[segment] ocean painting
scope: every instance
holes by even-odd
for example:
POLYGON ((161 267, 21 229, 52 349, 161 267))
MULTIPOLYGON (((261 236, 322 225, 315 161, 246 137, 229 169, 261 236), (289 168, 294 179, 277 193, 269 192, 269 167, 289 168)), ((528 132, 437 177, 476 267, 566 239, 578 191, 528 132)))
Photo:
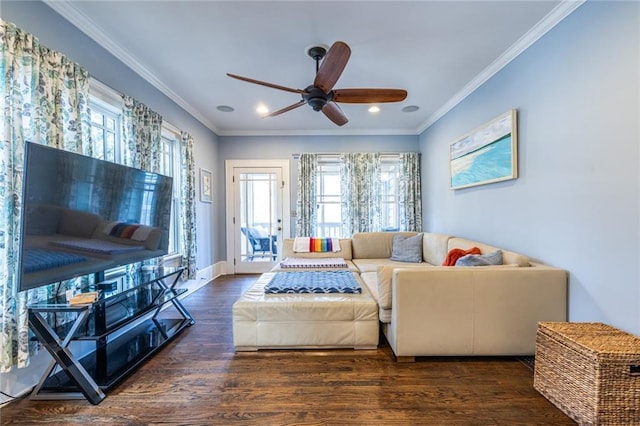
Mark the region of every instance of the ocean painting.
POLYGON ((452 143, 450 147, 450 183, 451 189, 456 189, 485 184, 517 178, 517 153, 516 110, 511 110, 452 143))

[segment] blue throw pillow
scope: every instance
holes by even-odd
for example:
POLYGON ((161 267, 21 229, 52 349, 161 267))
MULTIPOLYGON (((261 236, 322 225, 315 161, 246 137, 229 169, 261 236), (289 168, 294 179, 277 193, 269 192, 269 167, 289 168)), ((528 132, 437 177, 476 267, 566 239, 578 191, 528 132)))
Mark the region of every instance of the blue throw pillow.
POLYGON ((393 240, 391 260, 402 262, 418 263, 422 263, 423 234, 421 233, 414 236, 408 236, 399 234, 394 235, 393 240))
POLYGON ((501 265, 503 263, 501 250, 497 250, 493 252, 483 255, 468 255, 464 256, 457 260, 455 266, 478 266, 501 265))

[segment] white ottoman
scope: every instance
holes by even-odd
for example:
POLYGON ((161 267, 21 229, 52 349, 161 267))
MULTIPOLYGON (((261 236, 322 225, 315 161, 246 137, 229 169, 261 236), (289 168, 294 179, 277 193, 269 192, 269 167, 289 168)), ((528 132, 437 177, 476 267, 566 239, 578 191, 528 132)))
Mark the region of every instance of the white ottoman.
POLYGON ((377 347, 379 338, 378 306, 359 276, 354 274, 362 289, 362 294, 264 294, 264 288, 276 272, 264 273, 233 305, 233 330, 235 351, 255 351, 259 349, 311 348, 339 348, 372 349, 377 347))

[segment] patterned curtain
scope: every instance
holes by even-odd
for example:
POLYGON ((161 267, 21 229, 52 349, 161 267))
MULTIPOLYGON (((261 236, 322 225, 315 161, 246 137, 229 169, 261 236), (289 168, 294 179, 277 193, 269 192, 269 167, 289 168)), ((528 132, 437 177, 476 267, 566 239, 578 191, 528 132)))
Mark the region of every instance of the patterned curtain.
POLYGON ((195 165, 193 144, 194 144, 192 136, 188 133, 183 131, 181 135, 181 176, 182 188, 180 189, 181 199, 180 214, 182 219, 181 248, 183 255, 182 265, 186 268, 186 279, 195 279, 196 275, 196 220, 195 201, 196 197, 195 182, 195 165))
POLYGON ((422 231, 421 187, 420 154, 416 152, 401 153, 400 158, 401 166, 399 180, 399 198, 398 202, 399 206, 399 226, 401 231, 422 231))
POLYGON ((17 259, 19 248, 20 223, 22 199, 24 148, 25 141, 31 141, 87 155, 92 155, 90 131, 90 114, 88 106, 89 86, 89 76, 86 71, 61 54, 41 45, 34 36, 19 29, 15 25, 0 20, 0 134, 2 141, 0 147, 0 253, 0 371, 5 372, 14 366, 23 367, 28 365, 30 352, 27 312, 27 304, 47 296, 54 290, 53 286, 17 293, 18 282, 17 259))
POLYGON ((354 232, 381 231, 381 190, 380 186, 381 178, 381 162, 379 153, 342 153, 340 157, 341 168, 340 172, 341 184, 341 199, 342 236, 351 236, 354 232))
POLYGON ((296 236, 315 236, 317 225, 317 187, 318 154, 308 154, 301 154, 298 163, 297 209, 296 230, 296 236))
POLYGON ((122 119, 124 144, 127 148, 123 156, 123 164, 133 167, 152 172, 160 172, 160 157, 162 152, 161 145, 162 117, 156 112, 129 96, 123 94, 123 115, 122 119))
MULTIPOLYGON (((133 98, 123 94, 122 128, 123 134, 123 144, 125 148, 122 158, 123 164, 151 172, 161 172, 162 134, 162 118, 159 114, 133 98)), ((124 278, 127 285, 134 279, 135 274, 143 266, 142 262, 125 265, 126 273, 124 278)), ((151 259, 143 263, 155 264, 158 259, 151 259)))

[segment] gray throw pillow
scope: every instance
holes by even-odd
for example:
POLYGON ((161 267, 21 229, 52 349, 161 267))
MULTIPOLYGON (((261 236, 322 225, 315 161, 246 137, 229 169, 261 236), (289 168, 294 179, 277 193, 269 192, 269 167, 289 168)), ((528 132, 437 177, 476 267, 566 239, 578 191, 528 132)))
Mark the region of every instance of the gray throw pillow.
POLYGON ((457 260, 455 266, 478 266, 501 265, 503 263, 501 250, 497 250, 493 252, 483 255, 472 255, 472 254, 464 256, 457 260))
POLYGON ((409 236, 398 234, 394 235, 393 239, 391 260, 402 262, 421 263, 422 261, 423 233, 421 233, 414 236, 409 236))

